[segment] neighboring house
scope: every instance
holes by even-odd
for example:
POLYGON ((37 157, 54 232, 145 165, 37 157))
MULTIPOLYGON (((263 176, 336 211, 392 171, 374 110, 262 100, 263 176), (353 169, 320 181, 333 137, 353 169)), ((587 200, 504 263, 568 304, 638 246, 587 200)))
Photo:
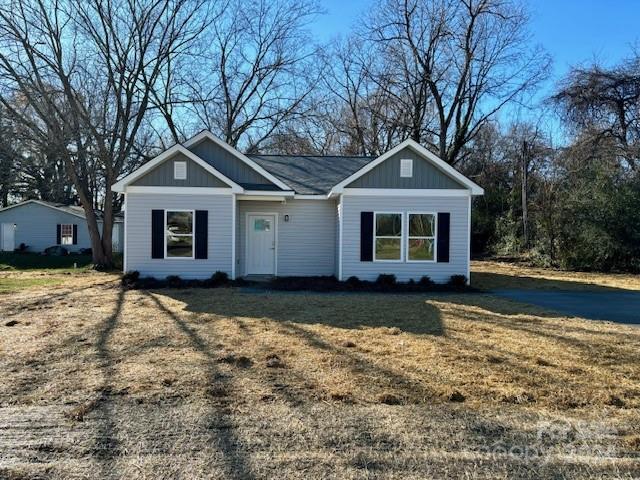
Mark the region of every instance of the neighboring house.
MULTIPOLYGON (((86 219, 83 208, 79 206, 67 205, 35 200, 29 200, 0 209, 0 251, 13 251, 23 244, 27 246, 27 251, 34 252, 41 252, 49 247, 59 245, 64 247, 71 252, 76 252, 84 248, 91 248, 91 244, 86 219)), ((124 237, 123 218, 122 214, 118 214, 115 219, 113 233, 113 250, 117 252, 122 251, 124 237)), ((97 212, 100 231, 102 228, 101 212, 97 212)))
POLYGON ((399 282, 426 276, 437 282, 446 282, 455 274, 469 276, 471 196, 484 194, 481 188, 416 142, 408 140, 379 157, 284 155, 244 155, 206 130, 186 142, 170 148, 115 184, 112 189, 125 195, 125 242, 124 269, 159 278, 174 274, 186 278, 204 278, 216 271, 226 272, 233 278, 251 275, 302 276, 334 275, 343 280, 352 276, 374 281, 379 274, 395 274, 399 282))

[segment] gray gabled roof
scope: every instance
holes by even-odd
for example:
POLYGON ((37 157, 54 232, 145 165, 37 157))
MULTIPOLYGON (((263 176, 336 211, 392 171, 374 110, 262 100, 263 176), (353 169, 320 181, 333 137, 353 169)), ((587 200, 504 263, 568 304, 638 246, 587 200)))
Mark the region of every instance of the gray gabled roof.
POLYGON ((305 155, 258 155, 252 154, 247 156, 266 170, 288 185, 299 194, 326 194, 337 184, 359 170, 376 157, 352 156, 327 156, 305 155))
MULTIPOLYGON (((83 218, 86 218, 84 210, 82 206, 73 205, 69 205, 61 203, 52 202, 36 199, 30 199, 0 209, 2 211, 21 206, 28 203, 35 203, 59 210, 69 214, 83 218)), ((118 222, 123 221, 124 216, 124 212, 115 212, 114 217, 115 221, 118 222)), ((98 221, 102 221, 103 212, 99 210, 95 210, 98 221)))

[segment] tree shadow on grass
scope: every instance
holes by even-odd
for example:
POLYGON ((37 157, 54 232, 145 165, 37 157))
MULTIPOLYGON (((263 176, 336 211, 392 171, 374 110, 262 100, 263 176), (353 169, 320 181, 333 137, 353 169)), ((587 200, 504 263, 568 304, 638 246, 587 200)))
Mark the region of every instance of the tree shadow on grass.
POLYGON ((112 474, 115 466, 115 458, 121 454, 117 436, 117 431, 113 401, 110 397, 113 393, 114 373, 114 361, 108 345, 118 324, 122 311, 125 294, 124 289, 119 289, 114 311, 103 323, 98 335, 96 345, 98 361, 103 375, 102 385, 95 398, 86 408, 95 410, 100 417, 97 427, 96 443, 92 451, 93 455, 98 461, 102 468, 102 475, 105 479, 112 474))
MULTIPOLYGON (((272 353, 280 350, 296 355, 304 353, 291 348, 291 342, 311 348, 310 352, 322 352, 321 357, 334 358, 342 370, 365 384, 371 384, 376 395, 370 398, 374 401, 385 389, 397 391, 400 397, 397 401, 422 401, 436 398, 440 393, 429 389, 427 385, 411 378, 399 369, 387 368, 383 362, 373 361, 365 351, 361 352, 337 338, 332 338, 330 331, 325 335, 315 330, 314 325, 321 325, 346 330, 371 332, 371 339, 381 336, 395 338, 403 332, 436 337, 444 335, 444 328, 438 309, 417 295, 373 295, 290 294, 247 293, 232 289, 220 289, 215 291, 199 290, 188 291, 178 290, 163 290, 157 295, 165 295, 186 304, 184 311, 210 314, 223 319, 231 319, 237 328, 237 332, 253 348, 259 348, 255 353, 266 357, 270 347, 272 353), (260 340, 262 320, 275 323, 268 326, 270 332, 282 336, 274 343, 265 343, 260 340), (249 326, 244 319, 258 320, 249 326)), ((284 368, 271 378, 269 387, 280 398, 296 403, 315 395, 323 399, 331 399, 335 394, 339 399, 344 392, 347 401, 350 392, 325 390, 320 392, 306 392, 298 386, 308 384, 308 380, 293 368, 284 368), (282 385, 291 387, 283 390, 282 385)), ((264 381, 264 377, 256 380, 264 381)))
MULTIPOLYGON (((455 406, 453 410, 441 402, 430 401, 441 393, 432 391, 428 382, 421 382, 399 368, 393 368, 386 363, 384 357, 374 358, 357 350, 344 347, 334 337, 337 330, 324 332, 314 327, 319 323, 342 329, 361 329, 373 327, 397 327, 398 322, 408 330, 428 337, 437 342, 447 341, 437 336, 444 334, 444 328, 434 329, 433 322, 442 323, 439 307, 426 303, 427 299, 414 296, 378 296, 387 306, 371 301, 368 295, 340 297, 340 304, 331 303, 331 295, 282 295, 272 298, 267 294, 247 294, 232 290, 203 290, 166 290, 146 293, 163 317, 169 318, 204 359, 208 376, 223 394, 211 402, 208 421, 213 441, 228 458, 226 477, 245 478, 251 475, 246 453, 238 446, 244 441, 229 419, 228 405, 243 393, 239 389, 246 383, 236 382, 236 369, 229 375, 220 376, 220 371, 216 366, 220 361, 219 343, 223 340, 222 332, 229 332, 240 347, 246 339, 248 345, 263 333, 268 334, 281 331, 285 342, 288 337, 312 351, 330 354, 337 361, 327 365, 327 370, 338 364, 353 375, 356 381, 371 382, 376 393, 387 387, 399 392, 415 392, 413 399, 422 396, 416 403, 439 405, 429 414, 443 416, 464 417, 463 426, 472 428, 472 432, 465 434, 465 449, 481 451, 487 441, 519 447, 535 440, 535 433, 517 425, 500 423, 494 416, 488 416, 464 404, 455 406), (413 323, 428 315, 430 325, 419 328, 413 323), (403 313, 397 302, 418 302, 403 313), (200 317, 182 312, 201 312, 210 315, 200 317), (182 305, 164 301, 162 297, 179 301, 182 305), (401 312, 394 316, 388 313, 395 310, 401 312), (428 308, 417 307, 424 302, 428 308)), ((301 415, 314 399, 299 388, 306 371, 297 367, 275 369, 262 376, 257 374, 251 378, 269 387, 301 415), (283 384, 294 384, 289 387, 279 388, 283 384)), ((370 423, 363 421, 353 429, 365 446, 374 441, 381 449, 402 447, 398 442, 386 435, 373 416, 370 423)), ((378 461, 373 450, 355 460, 354 466, 369 469, 374 462, 381 472, 389 465, 378 461)), ((470 352, 486 346, 469 342, 462 347, 470 352)), ((340 445, 352 446, 353 439, 345 437, 340 445)), ((531 478, 535 478, 536 463, 531 463, 531 478)), ((267 346, 277 345, 279 339, 275 336, 276 341, 267 346)), ((481 319, 469 319, 480 324, 481 319)))
POLYGON ((164 290, 158 294, 169 296, 186 304, 185 310, 196 313, 208 313, 230 318, 267 318, 280 322, 288 322, 300 324, 320 324, 340 329, 395 328, 408 333, 440 336, 445 334, 445 329, 438 309, 425 301, 430 297, 420 295, 346 294, 319 293, 247 293, 234 289, 218 289, 209 294, 204 290, 164 290))
POLYGON ((236 478, 249 479, 253 478, 250 466, 241 450, 242 444, 234 431, 234 427, 229 418, 231 404, 232 384, 232 379, 218 370, 216 366, 218 358, 214 353, 214 349, 205 338, 201 337, 195 329, 178 315, 169 309, 153 294, 147 292, 148 297, 158 309, 163 314, 170 318, 182 334, 186 336, 193 348, 205 358, 205 366, 209 383, 210 411, 209 418, 206 419, 209 429, 212 433, 212 440, 228 460, 226 465, 225 478, 236 478))

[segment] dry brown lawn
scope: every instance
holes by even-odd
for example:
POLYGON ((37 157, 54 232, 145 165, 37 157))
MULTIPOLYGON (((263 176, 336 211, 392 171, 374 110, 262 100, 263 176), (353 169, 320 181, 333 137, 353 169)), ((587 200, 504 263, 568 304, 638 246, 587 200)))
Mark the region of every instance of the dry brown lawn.
POLYGON ((32 285, 0 297, 0 478, 364 478, 639 478, 640 470, 640 328, 563 317, 485 294, 423 295, 267 293, 237 289, 122 291, 116 275, 86 273, 64 277, 57 286, 32 285))
POLYGON ((474 287, 485 290, 518 288, 531 289, 593 290, 591 291, 616 289, 629 290, 640 290, 640 275, 628 274, 613 274, 582 272, 574 272, 526 266, 527 265, 493 261, 474 261, 472 265, 471 283, 474 287))

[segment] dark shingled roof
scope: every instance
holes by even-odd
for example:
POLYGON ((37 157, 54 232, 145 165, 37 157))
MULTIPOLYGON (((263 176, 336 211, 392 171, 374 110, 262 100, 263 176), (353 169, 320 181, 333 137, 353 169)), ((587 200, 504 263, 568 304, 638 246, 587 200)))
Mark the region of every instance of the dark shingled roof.
POLYGON ((247 155, 266 170, 288 185, 299 194, 327 194, 331 188, 357 171, 372 161, 376 157, 352 156, 327 156, 305 155, 247 155))

